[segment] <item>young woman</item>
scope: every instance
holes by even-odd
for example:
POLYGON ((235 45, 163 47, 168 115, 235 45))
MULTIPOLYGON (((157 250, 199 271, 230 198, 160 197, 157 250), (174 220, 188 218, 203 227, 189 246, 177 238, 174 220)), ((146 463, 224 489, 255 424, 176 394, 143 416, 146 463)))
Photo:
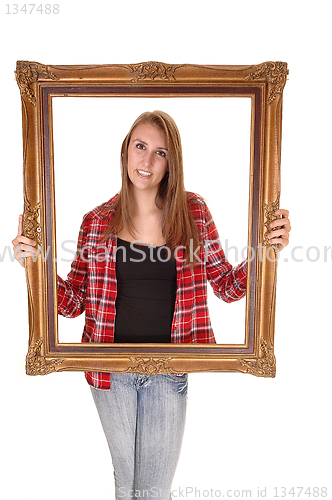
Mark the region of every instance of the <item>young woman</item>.
MULTIPOLYGON (((85 312, 84 342, 204 342, 215 342, 207 306, 207 280, 211 284, 216 295, 228 302, 243 298, 246 290, 246 263, 233 267, 226 261, 212 217, 202 198, 184 190, 181 140, 176 124, 165 112, 144 112, 133 124, 123 143, 121 152, 122 190, 107 202, 84 216, 78 241, 77 253, 66 281, 58 277, 58 312, 64 316, 73 317, 85 312)), ((168 500, 181 446, 185 420, 187 396, 187 374, 167 374, 150 376, 137 374, 86 373, 112 456, 117 499, 129 499, 137 495, 168 500)), ((288 244, 290 226, 287 210, 279 210, 275 213, 283 218, 271 223, 271 228, 283 226, 269 235, 270 242, 282 249, 288 244)), ((37 254, 36 243, 21 235, 21 216, 19 232, 13 243, 17 259, 22 265, 25 258, 37 254)))

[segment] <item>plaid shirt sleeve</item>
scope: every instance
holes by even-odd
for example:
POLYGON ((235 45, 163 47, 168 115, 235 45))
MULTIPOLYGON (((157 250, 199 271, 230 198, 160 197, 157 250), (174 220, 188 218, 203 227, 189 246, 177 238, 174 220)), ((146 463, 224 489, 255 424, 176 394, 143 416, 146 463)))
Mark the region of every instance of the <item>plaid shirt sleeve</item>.
POLYGON ((58 313, 69 318, 77 317, 84 312, 85 306, 87 287, 87 266, 83 253, 85 238, 84 223, 82 223, 79 234, 76 255, 74 260, 71 266, 71 270, 67 277, 67 280, 63 280, 61 277, 57 276, 58 300, 58 313))
POLYGON ((204 252, 205 256, 207 277, 216 296, 229 303, 241 299, 246 294, 247 268, 247 264, 245 261, 234 267, 226 260, 220 241, 218 232, 208 207, 204 203, 204 217, 205 221, 204 230, 204 252))

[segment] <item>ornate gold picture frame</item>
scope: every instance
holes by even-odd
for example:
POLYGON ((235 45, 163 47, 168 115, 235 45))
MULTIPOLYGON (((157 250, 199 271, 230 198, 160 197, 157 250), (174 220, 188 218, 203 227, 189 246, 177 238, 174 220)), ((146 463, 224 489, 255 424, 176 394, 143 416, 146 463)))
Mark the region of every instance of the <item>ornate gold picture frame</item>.
POLYGON ((29 307, 29 347, 26 363, 26 372, 30 375, 45 374, 56 371, 74 370, 116 372, 135 372, 148 374, 207 371, 231 371, 249 373, 257 376, 274 377, 276 368, 274 353, 274 321, 277 263, 274 250, 269 247, 266 236, 275 211, 279 206, 282 105, 282 95, 288 72, 286 62, 270 62, 249 66, 208 66, 184 64, 173 65, 156 62, 127 65, 47 66, 35 62, 17 61, 16 78, 21 93, 23 124, 24 191, 24 234, 38 242, 47 258, 26 258, 26 272, 29 307), (239 97, 251 100, 251 143, 250 147, 248 249, 259 249, 253 259, 248 258, 248 268, 245 339, 242 344, 111 344, 61 343, 58 339, 56 272, 56 239, 53 130, 53 99, 61 97, 83 97, 163 97, 167 98, 188 97, 212 97, 218 99, 225 97, 239 97))

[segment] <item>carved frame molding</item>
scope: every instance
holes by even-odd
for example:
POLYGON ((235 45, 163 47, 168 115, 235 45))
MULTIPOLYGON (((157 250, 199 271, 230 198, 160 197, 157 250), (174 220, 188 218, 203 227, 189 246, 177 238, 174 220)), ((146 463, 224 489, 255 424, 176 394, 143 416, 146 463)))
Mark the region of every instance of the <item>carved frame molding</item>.
POLYGON ((261 256, 249 264, 247 295, 250 299, 247 309, 246 341, 243 345, 135 344, 133 349, 106 344, 61 344, 57 342, 56 322, 56 269, 54 264, 44 261, 38 256, 35 262, 30 258, 26 259, 26 270, 29 304, 29 347, 26 363, 27 374, 34 375, 66 370, 81 370, 143 373, 148 374, 205 371, 231 371, 248 373, 261 377, 275 377, 276 365, 273 350, 276 276, 277 264, 266 258, 269 247, 266 237, 269 231, 268 225, 274 217, 273 212, 279 207, 280 183, 282 96, 288 72, 285 62, 269 62, 248 66, 210 66, 182 64, 173 65, 152 61, 138 64, 82 66, 55 66, 26 61, 18 61, 15 73, 22 99, 24 179, 24 234, 36 240, 44 249, 51 244, 55 255, 54 191, 52 191, 52 96, 75 95, 99 96, 117 92, 119 87, 128 89, 128 95, 147 96, 151 95, 170 96, 175 92, 200 97, 205 95, 251 97, 253 123, 251 168, 254 180, 250 185, 249 213, 249 244, 263 241, 261 256), (45 141, 45 130, 50 130, 50 134, 45 141))

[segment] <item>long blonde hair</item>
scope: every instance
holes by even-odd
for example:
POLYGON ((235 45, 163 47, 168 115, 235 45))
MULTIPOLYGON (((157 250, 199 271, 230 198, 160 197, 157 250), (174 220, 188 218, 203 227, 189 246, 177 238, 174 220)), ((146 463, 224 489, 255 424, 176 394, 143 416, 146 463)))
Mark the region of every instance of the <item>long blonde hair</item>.
POLYGON ((121 163, 122 187, 116 200, 112 206, 106 207, 114 210, 114 215, 108 228, 103 237, 104 242, 112 234, 118 234, 125 225, 134 238, 136 236, 135 229, 131 216, 129 192, 130 180, 127 173, 128 155, 128 147, 134 129, 139 125, 149 123, 159 128, 166 136, 168 155, 168 169, 160 184, 156 199, 156 205, 163 211, 162 224, 162 233, 166 244, 173 254, 176 247, 181 245, 185 247, 184 254, 186 263, 195 264, 190 261, 190 240, 195 250, 199 245, 199 234, 188 205, 186 192, 184 187, 183 162, 181 139, 178 129, 174 121, 167 113, 161 111, 143 112, 136 120, 135 120, 123 142, 121 150, 121 163))

